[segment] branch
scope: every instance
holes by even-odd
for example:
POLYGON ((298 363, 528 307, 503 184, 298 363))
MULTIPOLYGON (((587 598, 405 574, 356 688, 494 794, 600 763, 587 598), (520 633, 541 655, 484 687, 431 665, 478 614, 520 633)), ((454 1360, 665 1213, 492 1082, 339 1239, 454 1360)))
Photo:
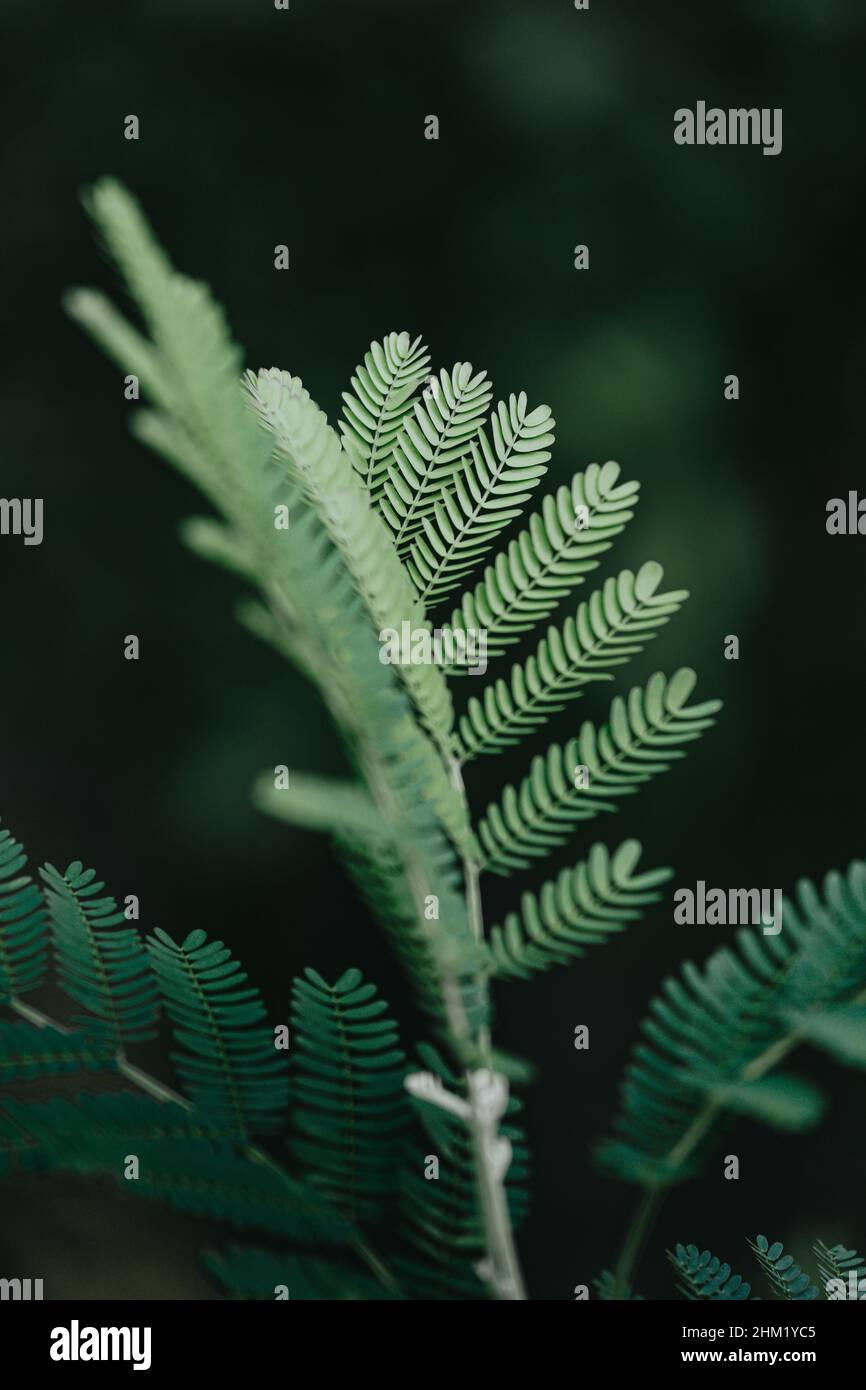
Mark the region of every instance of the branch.
MULTIPOLYGON (((499 1134, 499 1122, 504 1114, 508 1092, 507 1081, 492 1070, 490 1029, 483 1028, 478 1039, 479 1051, 485 1064, 485 1070, 466 1074, 467 1088, 473 1110, 469 1124, 487 1252, 477 1271, 499 1299, 524 1301, 527 1295, 514 1239, 505 1184, 505 1175, 511 1159, 510 1142, 499 1134), (504 1085, 504 1102, 499 1110, 491 1103, 489 1087, 494 1079, 504 1085), (492 1079, 485 1084, 476 1079, 483 1076, 492 1079)), ((480 866, 464 851, 462 858, 468 917, 473 935, 479 942, 484 940, 483 910, 480 886, 480 866)), ((459 762, 452 756, 449 769, 452 782, 466 806, 465 788, 459 762)))

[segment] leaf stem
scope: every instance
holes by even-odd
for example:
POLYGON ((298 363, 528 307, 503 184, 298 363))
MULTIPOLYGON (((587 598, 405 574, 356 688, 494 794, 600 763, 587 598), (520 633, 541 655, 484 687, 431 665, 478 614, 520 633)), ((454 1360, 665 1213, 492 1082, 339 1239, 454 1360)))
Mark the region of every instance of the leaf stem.
POLYGON ((634 1270, 639 1262, 659 1209, 663 1196, 662 1189, 653 1186, 644 1192, 626 1236, 615 1269, 611 1300, 627 1299, 629 1284, 634 1270))
MULTIPOLYGON (((487 1253, 486 1268, 488 1281, 498 1299, 524 1301, 527 1294, 514 1239, 504 1178, 495 1168, 491 1156, 500 1140, 498 1120, 482 1115, 475 1101, 471 1079, 467 1075, 467 1094, 473 1109, 469 1125, 487 1253)), ((468 918, 473 937, 480 943, 484 940, 483 906, 481 897, 479 864, 464 849, 462 859, 468 918)), ((492 1072, 491 1038, 489 1027, 483 1027, 478 1034, 478 1047, 484 1066, 492 1072)), ((453 758, 448 761, 451 780, 466 807, 467 799, 459 763, 453 758)))

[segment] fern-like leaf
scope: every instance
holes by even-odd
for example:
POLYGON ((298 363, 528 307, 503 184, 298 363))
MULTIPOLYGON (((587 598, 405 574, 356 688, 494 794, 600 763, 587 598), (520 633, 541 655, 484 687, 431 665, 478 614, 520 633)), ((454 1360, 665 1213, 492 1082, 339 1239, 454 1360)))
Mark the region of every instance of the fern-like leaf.
MULTIPOLYGON (((415 626, 423 624, 423 609, 412 609, 413 588, 391 550, 388 533, 335 435, 299 383, 278 372, 261 374, 271 382, 257 406, 269 430, 259 430, 238 389, 240 358, 221 313, 204 288, 177 274, 156 242, 134 199, 116 182, 104 179, 92 189, 86 203, 140 306, 154 341, 147 343, 119 318, 101 296, 79 290, 67 298, 67 308, 109 352, 122 358, 129 350, 145 367, 141 382, 160 410, 135 412, 136 433, 200 486, 244 537, 239 545, 232 535, 228 549, 246 565, 254 555, 256 577, 281 612, 292 598, 274 576, 282 567, 283 537, 275 537, 272 504, 294 494, 301 482, 362 593, 377 631, 407 618, 415 626), (388 622, 376 607, 377 597, 397 622, 388 622), (295 483, 288 477, 287 462, 295 469, 295 483), (281 404, 287 408, 277 423, 281 404)), ((400 669, 423 718, 442 748, 448 744, 453 715, 442 672, 430 666, 400 669)), ((304 630, 291 651, 305 653, 300 663, 309 670, 333 663, 312 647, 304 630)))
POLYGON ((856 860, 845 875, 830 873, 825 878, 823 895, 807 880, 798 885, 797 904, 785 900, 779 934, 743 929, 737 933, 738 952, 726 947, 714 952, 701 970, 687 960, 677 977, 667 979, 641 1028, 647 1041, 636 1046, 623 1082, 621 1110, 616 1123, 617 1138, 604 1144, 599 1155, 606 1167, 625 1180, 665 1187, 698 1169, 713 1143, 712 1117, 730 1108, 786 1129, 799 1129, 815 1121, 819 1109, 816 1091, 791 1076, 766 1074, 767 1061, 786 1040, 807 1041, 801 1020, 847 1004, 866 987, 866 864, 856 860))
POLYGON ((854 1003, 805 1014, 792 1014, 792 1019, 800 1036, 828 1054, 837 1062, 860 1069, 866 1068, 866 1007, 861 1003, 854 1003))
POLYGON ((853 1295, 859 1301, 866 1288, 866 1263, 857 1251, 848 1249, 840 1244, 830 1247, 820 1240, 814 1245, 814 1251, 818 1261, 820 1278, 820 1286, 826 1298, 835 1301, 849 1298, 853 1295))
POLYGON ((687 591, 656 592, 663 577, 662 567, 650 561, 635 574, 627 569, 608 581, 559 628, 552 627, 524 663, 513 665, 510 680, 499 679, 470 701, 459 725, 459 754, 462 761, 518 743, 527 733, 544 725, 552 714, 565 708, 566 703, 580 696, 588 683, 613 679, 609 669, 626 664, 678 610, 688 596, 687 591))
POLYGON ((693 671, 683 667, 670 678, 656 672, 643 689, 634 687, 626 700, 617 696, 611 707, 608 723, 598 730, 590 721, 583 724, 579 736, 564 746, 553 745, 545 756, 536 756, 517 792, 511 784, 505 788, 499 803, 490 805, 478 831, 487 869, 501 874, 529 866, 532 860, 569 840, 573 825, 604 811, 616 811, 615 798, 635 793, 651 776, 668 769, 672 760, 686 756, 676 745, 693 741, 712 725, 721 702, 715 700, 688 707, 687 702, 697 681, 693 671), (577 771, 586 767, 588 780, 577 771))
POLYGON ((122 1052, 125 1044, 145 1041, 155 1036, 159 1008, 156 988, 138 931, 129 924, 113 897, 100 895, 106 884, 96 879, 94 869, 84 869, 81 861, 73 861, 62 874, 53 865, 47 864, 39 871, 45 883, 60 989, 110 1028, 116 1051, 122 1052))
MULTIPOLYGON (((241 1230, 253 1229, 303 1245, 344 1244, 352 1240, 355 1234, 340 1215, 314 1191, 276 1168, 239 1155, 230 1148, 203 1138, 177 1138, 170 1140, 136 1139, 135 1154, 139 1161, 139 1180, 125 1185, 138 1196, 155 1198, 178 1210, 224 1222, 241 1230)), ((122 1178, 125 1156, 130 1152, 128 1136, 113 1140, 85 1140, 73 1150, 54 1151, 58 1169, 122 1178)))
POLYGON ((492 444, 483 428, 470 444, 470 460, 458 471, 429 516, 422 517, 422 529, 408 554, 407 569, 424 604, 435 603, 451 592, 489 549, 499 532, 518 515, 547 468, 555 423, 549 407, 543 405, 528 413, 525 392, 509 396, 508 405, 500 401, 491 417, 492 444))
MULTIPOLYGON (((73 1100, 60 1096, 45 1100, 15 1100, 5 1097, 0 1108, 0 1157, 6 1171, 60 1171, 74 1166, 77 1158, 101 1148, 103 1164, 108 1149, 117 1156, 113 1176, 122 1176, 125 1155, 141 1141, 161 1142, 175 1139, 204 1138, 215 1141, 225 1136, 191 1110, 173 1102, 166 1102, 136 1093, 102 1091, 96 1094, 80 1093, 73 1100)), ((78 1035, 67 1035, 67 1044, 78 1035)))
POLYGON ((282 1119, 288 1092, 285 1053, 276 1049, 273 1031, 265 1024, 265 1010, 257 988, 243 988, 248 978, 221 940, 208 941, 204 930, 192 931, 179 946, 160 928, 146 941, 151 963, 173 1027, 173 1041, 184 1050, 171 1053, 185 1092, 205 1116, 227 1125, 240 1138, 278 1128, 282 1119))
POLYGON ((263 774, 253 786, 252 801, 261 810, 292 825, 338 833, 384 838, 388 838, 390 831, 368 794, 359 784, 290 772, 288 788, 276 788, 272 774, 263 774))
MULTIPOLYGON (((389 822, 389 840, 379 842, 388 896, 386 912, 413 980, 420 952, 436 978, 434 1013, 439 1027, 448 1027, 442 985, 443 971, 456 983, 473 1029, 485 1026, 488 1013, 487 993, 482 976, 482 949, 470 929, 452 845, 441 830, 469 851, 472 841, 466 808, 445 774, 440 757, 411 714, 408 697, 387 665, 381 663, 365 628, 361 601, 337 553, 313 515, 302 516, 285 538, 284 563, 301 615, 327 666, 325 693, 344 732, 352 760, 375 760, 378 784, 383 782, 388 801, 376 803, 389 822), (433 892, 439 897, 439 921, 428 921, 424 915, 424 898, 433 892)), ((433 995, 427 992, 424 1002, 433 1005, 433 995)))
POLYGON ((293 1092, 291 1153, 306 1173, 311 1185, 321 1189, 350 1222, 368 1224, 379 1221, 395 1188, 410 1111, 404 1087, 405 1055, 399 1047, 399 1036, 386 1004, 356 969, 347 970, 332 986, 310 968, 293 985, 292 1019, 296 1046, 293 1092))
POLYGON ((612 461, 604 465, 590 464, 587 469, 543 499, 540 511, 530 517, 527 527, 486 567, 482 580, 462 597, 450 620, 452 629, 485 631, 488 655, 493 658, 551 614, 561 600, 600 563, 596 557, 606 551, 632 517, 639 490, 637 481, 619 483, 620 466, 612 461))
POLYGON ((155 1198, 177 1209, 304 1245, 342 1245, 355 1239, 355 1231, 318 1193, 263 1159, 240 1154, 226 1138, 226 1126, 177 1104, 126 1093, 105 1093, 33 1102, 4 1099, 0 1114, 0 1171, 73 1172, 85 1175, 105 1175, 122 1183, 131 1152, 140 1163, 137 1180, 123 1183, 125 1193, 155 1198))
POLYGON ((423 518, 432 511, 446 484, 453 477, 461 460, 468 455, 471 441, 478 436, 491 396, 491 387, 485 371, 473 374, 472 364, 457 362, 449 373, 443 369, 425 390, 421 399, 416 401, 393 445, 394 462, 390 466, 379 503, 382 514, 392 531, 395 544, 402 555, 421 528, 423 518))
POLYGON ((569 869, 562 870, 555 880, 546 882, 539 894, 523 893, 519 912, 510 913, 502 926, 495 926, 490 932, 490 949, 497 978, 508 980, 529 979, 534 973, 567 963, 584 954, 586 946, 603 943, 642 916, 642 908, 660 899, 655 889, 673 875, 670 869, 658 869, 639 874, 635 872, 642 848, 636 840, 626 840, 612 854, 601 844, 592 845, 586 860, 569 869))
POLYGON ((26 853, 8 829, 0 829, 0 1002, 4 1003, 38 987, 44 980, 47 964, 49 931, 48 914, 43 896, 30 875, 22 872, 28 862, 26 853))
POLYGON ((343 445, 371 496, 377 497, 381 491, 389 467, 393 462, 393 446, 408 413, 413 409, 413 394, 426 377, 429 365, 427 351, 419 337, 412 341, 407 333, 392 332, 380 342, 373 342, 351 381, 354 393, 343 392, 344 407, 340 427, 343 445))
POLYGON ((749 1299, 751 1287, 740 1275, 733 1274, 730 1265, 722 1262, 708 1250, 700 1251, 693 1243, 685 1246, 678 1242, 674 1251, 667 1250, 667 1258, 676 1271, 681 1281, 677 1286, 685 1298, 692 1301, 744 1301, 749 1299))
POLYGON ((253 517, 261 512, 259 489, 269 451, 244 407, 240 392, 241 355, 228 330, 222 310, 211 297, 207 287, 176 272, 155 239, 135 199, 114 179, 102 179, 85 195, 86 206, 140 308, 153 340, 145 344, 100 295, 79 290, 67 297, 66 308, 113 355, 119 355, 128 370, 142 369, 141 383, 160 407, 161 414, 136 413, 137 432, 205 491, 232 517, 253 517), (131 347, 136 366, 128 366, 131 347))
MULTIPOLYGON (((228 1137, 228 1133, 191 1109, 172 1101, 165 1101, 130 1091, 102 1091, 92 1094, 83 1091, 72 1099, 65 1096, 36 1100, 3 1099, 3 1110, 25 1141, 39 1148, 74 1151, 92 1141, 151 1141, 155 1143, 173 1139, 205 1138, 217 1142, 228 1137)), ((65 1035, 68 1043, 80 1035, 65 1035)))
MULTIPOLYGON (((287 583, 288 535, 275 536, 272 503, 295 496, 301 485, 345 563, 377 631, 409 620, 413 627, 424 625, 423 607, 415 606, 412 585, 393 553, 388 532, 335 435, 299 383, 278 372, 261 374, 271 382, 256 405, 269 430, 258 430, 236 387, 241 361, 220 312, 204 291, 175 273, 144 220, 136 202, 116 183, 107 179, 93 189, 87 204, 141 307, 154 341, 149 343, 122 321, 101 296, 79 290, 68 298, 67 307, 110 353, 142 365, 142 384, 160 410, 135 412, 136 433, 197 483, 231 522, 231 530, 217 541, 218 556, 256 577, 277 610, 267 630, 280 626, 279 646, 316 680, 332 710, 345 711, 342 693, 333 689, 347 674, 339 652, 339 610, 320 613, 315 638, 287 583), (287 637, 286 608, 291 620, 291 637, 287 637)), ((442 672, 432 666, 398 668, 440 750, 449 749, 453 712, 442 672)), ((446 771, 440 766, 431 797, 440 797, 446 771)), ((292 537, 304 529, 293 517, 292 537)))
MULTIPOLYGON (((404 620, 414 629, 425 627, 425 615, 382 522, 333 431, 299 380, 277 369, 246 374, 245 383, 248 398, 263 424, 272 434, 294 480, 302 485, 307 498, 341 555, 364 602, 376 634, 389 630, 400 632, 404 620)), ((411 664, 397 666, 430 732, 444 744, 449 742, 453 719, 451 700, 443 674, 437 666, 411 664)))
POLYGON ((59 1076, 80 1072, 103 1072, 116 1070, 116 1058, 109 1029, 101 1036, 97 1027, 87 1031, 62 1031, 52 1026, 38 1028, 29 1023, 0 1021, 0 1094, 6 1082, 59 1076))
MULTIPOLYGON (((152 1196, 181 1211, 222 1221, 241 1229, 254 1229, 302 1244, 344 1244, 352 1238, 352 1230, 313 1191, 280 1172, 199 1140, 173 1143, 140 1143, 138 1147, 141 1175, 134 1187, 136 1195, 152 1196)), ((106 1155, 102 1152, 78 1155, 73 1165, 77 1171, 116 1173, 122 1143, 115 1152, 106 1155)))
MULTIPOLYGON (((833 871, 826 874, 820 889, 805 878, 798 883, 795 902, 785 902, 785 922, 802 940, 802 950, 792 964, 782 1003, 798 1026, 817 1021, 825 1010, 836 1010, 840 1005, 862 1007, 863 999, 859 997, 866 984, 866 862, 854 861, 845 874, 833 871)), ((847 1013, 847 1023, 856 1023, 857 1013, 847 1013)))
POLYGON ((176 404, 167 365, 161 358, 153 343, 149 341, 98 291, 84 288, 76 288, 68 291, 63 297, 63 305, 67 313, 102 347, 106 354, 138 379, 140 385, 150 398, 169 409, 176 404))
POLYGON ((758 1235, 755 1241, 748 1241, 765 1275, 778 1296, 787 1301, 809 1301, 818 1298, 819 1292, 799 1266, 795 1264, 792 1257, 784 1253, 784 1248, 781 1242, 770 1243, 764 1235, 758 1235))

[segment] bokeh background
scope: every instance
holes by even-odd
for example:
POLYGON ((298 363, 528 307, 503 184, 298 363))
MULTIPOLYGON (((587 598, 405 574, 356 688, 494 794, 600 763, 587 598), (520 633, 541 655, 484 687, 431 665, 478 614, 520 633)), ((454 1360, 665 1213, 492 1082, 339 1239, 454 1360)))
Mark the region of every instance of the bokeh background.
MULTIPOLYGON (((2 265, 1 495, 45 497, 43 546, 0 538, 3 601, 0 811, 37 860, 94 863, 115 895, 139 894, 145 927, 204 928, 233 945, 281 1018, 294 974, 308 962, 327 974, 355 964, 377 981, 414 1039, 420 1030, 401 977, 323 840, 263 820, 248 804, 253 776, 274 764, 339 773, 341 753, 310 689, 231 617, 240 586, 181 549, 178 521, 204 509, 192 489, 130 439, 121 376, 61 314, 60 294, 73 283, 115 287, 77 199, 92 178, 113 172, 137 192, 178 267, 213 284, 252 366, 279 364, 298 374, 331 417, 369 340, 397 328, 425 334, 437 365, 465 359, 487 368, 500 395, 520 388, 555 411, 558 438, 549 483, 610 457, 644 485, 639 513, 599 575, 654 557, 693 599, 624 679, 690 663, 704 693, 726 701, 718 727, 677 767, 580 840, 641 838, 647 865, 673 864, 676 885, 785 886, 863 855, 865 540, 825 535, 825 501, 865 485, 862 453, 863 309, 862 85, 866 12, 860 0, 727 0, 721 4, 593 2, 586 14, 566 0, 300 0, 278 14, 270 0, 124 0, 124 4, 3 0, 2 265), (784 153, 770 159, 755 148, 680 149, 672 141, 674 109, 696 103, 784 108, 784 153), (122 659, 124 634, 141 636, 141 661, 122 659), (289 244, 291 272, 274 272, 275 244, 289 244), (590 245, 591 271, 573 270, 575 244, 590 245), (740 402, 723 400, 723 377, 739 374, 740 402), (723 660, 725 635, 739 635, 740 661, 723 660), (423 139, 424 116, 440 117, 439 142, 423 139), (128 113, 140 116, 141 140, 123 140, 128 113)), ((540 1068, 526 1101, 536 1195, 520 1242, 533 1297, 564 1300, 614 1258, 634 1195, 593 1168, 592 1147, 611 1127, 621 1072, 651 993, 685 955, 701 960, 728 930, 675 927, 669 900, 614 944, 564 971, 497 993, 497 1039, 540 1068), (591 1025, 591 1051, 573 1051, 575 1024, 591 1025)), ((663 1250, 677 1239, 709 1245, 739 1268, 748 1264, 741 1238, 762 1230, 803 1254, 814 1235, 863 1248, 866 1114, 862 1079, 804 1054, 794 1068, 826 1085, 829 1111, 818 1132, 794 1139, 738 1123, 723 1148, 741 1155, 741 1181, 724 1182, 720 1164, 670 1197, 637 1282, 647 1297, 672 1296, 663 1250)), ((0 1264, 48 1281, 57 1296, 196 1297, 207 1292, 194 1263, 203 1228, 92 1184, 19 1184, 0 1193, 0 1264)), ((471 768, 471 796, 478 810, 526 760, 524 751, 471 768)), ((489 921, 511 901, 517 885, 491 884, 489 921)), ((602 717, 604 697, 575 706, 575 718, 602 717)))

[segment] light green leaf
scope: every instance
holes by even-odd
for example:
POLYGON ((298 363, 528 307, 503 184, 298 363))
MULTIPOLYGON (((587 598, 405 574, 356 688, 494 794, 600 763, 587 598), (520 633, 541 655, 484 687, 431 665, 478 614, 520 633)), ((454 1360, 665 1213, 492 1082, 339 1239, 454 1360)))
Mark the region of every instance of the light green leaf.
POLYGON ((866 1068, 866 1006, 853 1004, 823 1010, 813 1014, 793 1016, 792 1023, 797 1033, 806 1040, 830 1054, 837 1061, 859 1068, 866 1068))
POLYGON ((276 790, 272 773, 265 773, 253 784, 252 801, 260 810, 292 825, 335 833, 349 833, 386 840, 390 835, 389 825, 381 817, 368 793, 358 784, 291 771, 289 777, 289 787, 276 790))
POLYGON ((814 1086, 800 1078, 784 1074, 777 1074, 729 1086, 715 1086, 710 1089, 711 1098, 719 1106, 760 1120, 778 1129, 797 1131, 813 1127, 820 1119, 823 1112, 823 1098, 814 1086))
POLYGON ((516 743, 582 694, 587 683, 612 680, 611 669, 622 665, 639 653, 688 597, 687 591, 655 592, 663 577, 662 567, 650 561, 634 575, 629 569, 610 579, 559 628, 550 627, 534 653, 521 664, 512 666, 510 681, 500 679, 484 688, 480 696, 471 698, 459 725, 459 753, 464 762, 480 754, 491 754, 516 743))

